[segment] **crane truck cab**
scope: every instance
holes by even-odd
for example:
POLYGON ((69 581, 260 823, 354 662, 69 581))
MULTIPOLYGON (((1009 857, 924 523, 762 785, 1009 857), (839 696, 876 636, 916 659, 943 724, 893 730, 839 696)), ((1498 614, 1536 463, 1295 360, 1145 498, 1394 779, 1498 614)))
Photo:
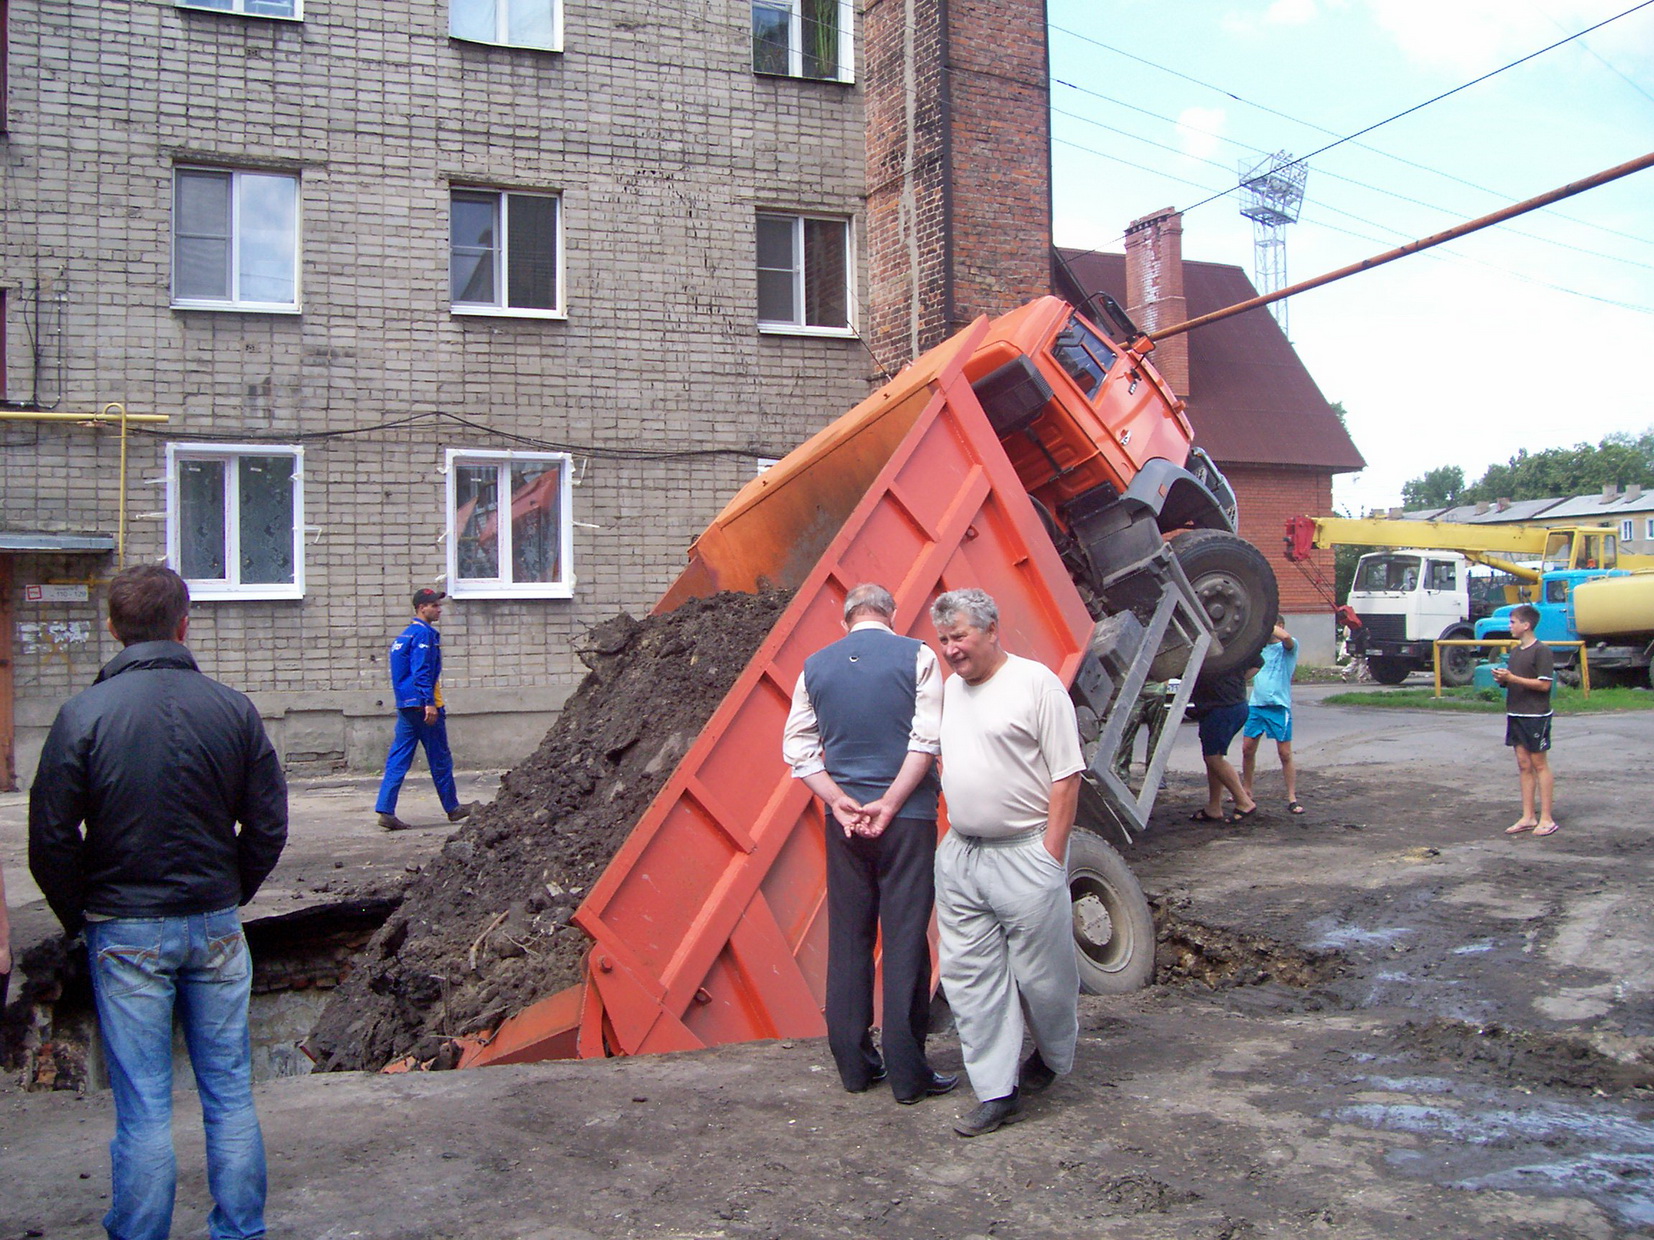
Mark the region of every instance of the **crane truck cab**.
MULTIPOLYGON (((1473 573, 1471 560, 1456 551, 1401 548, 1363 555, 1359 559, 1347 602, 1361 623, 1350 630, 1349 651, 1366 659, 1369 671, 1380 684, 1400 684, 1411 671, 1432 669, 1434 641, 1473 638, 1473 622, 1505 601, 1506 575, 1493 573, 1473 573)), ((1448 647, 1443 649, 1442 674, 1444 684, 1457 686, 1471 683, 1477 658, 1471 647, 1448 647)))

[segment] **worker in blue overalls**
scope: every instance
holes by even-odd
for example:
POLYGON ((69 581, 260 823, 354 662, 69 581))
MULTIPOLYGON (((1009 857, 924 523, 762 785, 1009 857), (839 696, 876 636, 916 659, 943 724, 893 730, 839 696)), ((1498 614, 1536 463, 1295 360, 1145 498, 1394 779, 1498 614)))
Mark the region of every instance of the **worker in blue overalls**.
POLYGON ((401 785, 410 767, 416 747, 423 745, 437 794, 450 821, 457 822, 471 815, 471 806, 460 804, 453 773, 453 764, 447 738, 441 683, 441 637, 435 626, 441 617, 444 592, 422 587, 412 595, 414 618, 390 645, 389 668, 397 710, 397 721, 376 806, 379 825, 388 831, 407 829, 411 825, 395 815, 401 785))

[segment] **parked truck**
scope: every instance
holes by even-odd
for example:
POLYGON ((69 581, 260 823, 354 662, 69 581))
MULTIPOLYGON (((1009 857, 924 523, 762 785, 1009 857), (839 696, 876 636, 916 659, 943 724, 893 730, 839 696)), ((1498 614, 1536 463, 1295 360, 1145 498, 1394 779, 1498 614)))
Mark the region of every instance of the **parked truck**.
MULTIPOLYGON (((1567 569, 1544 574, 1534 605, 1540 617, 1534 633, 1540 640, 1550 642, 1583 642, 1592 683, 1654 687, 1654 571, 1567 569)), ((1511 607, 1502 607, 1475 624, 1475 637, 1482 640, 1509 639, 1511 607)), ((1577 675, 1577 660, 1571 647, 1557 650, 1557 662, 1564 675, 1577 675)))
MULTIPOLYGON (((1413 671, 1433 669, 1437 640, 1467 640, 1481 635, 1476 625, 1501 607, 1540 598, 1550 573, 1591 573, 1623 563, 1640 564, 1651 557, 1620 556, 1616 531, 1605 527, 1548 527, 1531 523, 1485 525, 1376 518, 1304 517, 1287 522, 1286 558, 1305 563, 1310 549, 1344 544, 1387 548, 1359 558, 1346 606, 1350 621, 1349 650, 1364 659, 1378 683, 1399 684, 1413 671)), ((1450 686, 1470 685, 1479 656, 1473 647, 1443 647, 1441 661, 1443 683, 1450 686)))
POLYGON ((792 590, 793 600, 572 918, 593 940, 584 982, 511 1016, 494 1031, 465 1041, 460 1065, 682 1049, 753 1038, 820 1035, 825 982, 824 827, 820 805, 779 760, 779 736, 804 658, 838 636, 843 596, 857 581, 878 580, 892 588, 906 633, 933 642, 927 603, 940 591, 980 586, 1000 600, 1006 648, 1048 664, 1073 688, 1089 759, 1069 874, 1082 979, 1090 991, 1131 990, 1152 976, 1155 936, 1149 905, 1112 845, 1144 829, 1191 685, 1202 666, 1240 667, 1267 641, 1278 608, 1275 578, 1262 554, 1235 534, 1234 494, 1213 461, 1195 447, 1183 406, 1147 360, 1153 345, 1114 308, 1112 337, 1060 300, 1045 297, 996 320, 981 319, 913 363, 884 388, 746 485, 692 546, 689 563, 655 608, 658 613, 721 591, 792 590), (1113 768, 1140 693, 1151 678, 1180 681, 1150 742, 1143 782, 1134 789, 1113 768))

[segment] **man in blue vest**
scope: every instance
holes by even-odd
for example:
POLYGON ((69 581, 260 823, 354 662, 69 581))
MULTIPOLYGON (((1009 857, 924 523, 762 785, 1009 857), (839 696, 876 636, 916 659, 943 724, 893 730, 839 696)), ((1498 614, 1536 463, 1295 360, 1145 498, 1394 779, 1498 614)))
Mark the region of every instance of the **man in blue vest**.
POLYGON ((453 763, 446 734, 445 711, 440 680, 442 666, 440 636, 435 626, 441 617, 444 593, 424 587, 412 595, 414 619, 392 643, 389 653, 389 671, 398 713, 396 725, 376 806, 379 825, 386 830, 404 830, 411 826, 395 814, 401 785, 410 767, 416 748, 422 745, 439 799, 450 821, 457 822, 469 817, 472 807, 460 804, 453 773, 453 763))
POLYGON ((825 812, 829 938, 826 1010, 829 1044, 845 1089, 859 1093, 888 1076, 896 1101, 907 1104, 951 1092, 959 1078, 934 1071, 925 1056, 931 986, 928 929, 933 903, 938 784, 932 769, 939 747, 942 677, 937 658, 926 644, 893 632, 894 599, 880 584, 862 584, 849 591, 843 607, 844 638, 809 657, 795 690, 783 740, 783 754, 796 776, 824 801, 825 812), (883 1054, 871 1038, 875 940, 883 925, 883 1054))

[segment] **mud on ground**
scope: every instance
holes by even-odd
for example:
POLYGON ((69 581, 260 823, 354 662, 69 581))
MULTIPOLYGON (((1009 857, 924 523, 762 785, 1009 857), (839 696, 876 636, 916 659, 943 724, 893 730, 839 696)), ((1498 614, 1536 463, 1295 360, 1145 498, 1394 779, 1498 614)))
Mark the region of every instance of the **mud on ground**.
POLYGON ((503 777, 495 800, 476 813, 409 886, 403 904, 366 946, 352 975, 337 989, 309 1041, 320 1067, 337 1070, 374 1069, 409 1054, 422 1063, 450 1068, 458 1054, 449 1039, 491 1028, 506 1016, 579 981, 590 941, 568 920, 588 887, 602 872, 789 602, 789 593, 728 594, 688 602, 666 615, 637 620, 623 613, 590 630, 577 652, 590 670, 533 756, 503 777))

